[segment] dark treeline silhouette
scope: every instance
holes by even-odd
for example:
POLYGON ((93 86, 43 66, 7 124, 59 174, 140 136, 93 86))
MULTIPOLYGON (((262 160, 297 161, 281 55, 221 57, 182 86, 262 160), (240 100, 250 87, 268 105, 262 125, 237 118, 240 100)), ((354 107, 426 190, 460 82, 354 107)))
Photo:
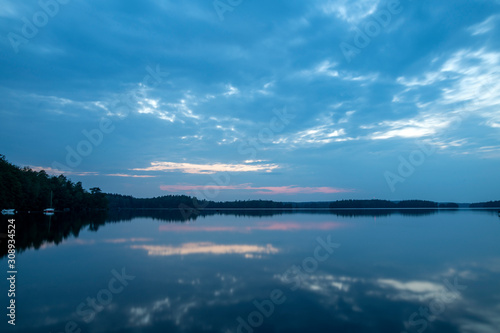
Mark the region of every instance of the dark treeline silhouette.
POLYGON ((191 209, 195 210, 218 209, 334 209, 338 208, 347 209, 374 208, 397 209, 422 208, 458 208, 458 205, 453 203, 445 204, 440 204, 431 201, 417 200, 409 200, 396 202, 385 200, 343 200, 332 202, 281 202, 266 200, 240 200, 224 202, 218 202, 202 200, 198 200, 197 198, 183 195, 170 195, 144 199, 117 194, 107 194, 110 209, 177 209, 186 210, 191 209))
POLYGON ((195 209, 199 210, 208 209, 231 209, 240 208, 263 209, 276 209, 293 208, 293 204, 266 200, 251 200, 241 201, 219 202, 203 200, 199 200, 194 197, 183 195, 170 195, 151 198, 135 198, 131 196, 116 194, 106 194, 110 209, 124 209, 128 208, 139 209, 195 209))
MULTIPOLYGON (((73 237, 77 238, 82 230, 85 229, 92 231, 97 231, 101 225, 112 222, 106 219, 107 215, 107 211, 97 211, 95 212, 63 213, 52 216, 45 216, 41 214, 21 214, 16 217, 16 250, 19 254, 30 248, 38 249, 46 243, 57 245, 69 238, 73 237)), ((0 239, 0 258, 7 255, 6 239, 0 239)), ((1 218, 6 221, 6 216, 1 218)))
POLYGON ((490 201, 488 202, 474 203, 470 205, 470 208, 499 208, 500 206, 500 201, 490 201))
POLYGON ((439 208, 454 209, 458 209, 459 207, 460 206, 456 203, 440 203, 439 206, 439 208))
POLYGON ((438 203, 430 201, 418 200, 408 200, 396 202, 385 200, 380 200, 375 199, 371 200, 343 200, 337 201, 330 203, 330 208, 334 209, 339 208, 345 209, 346 208, 373 208, 396 209, 419 208, 439 208, 438 203))
POLYGON ((244 201, 236 200, 238 201, 224 202, 209 202, 206 208, 214 208, 233 209, 237 208, 258 209, 283 209, 292 208, 292 205, 288 203, 272 201, 268 200, 242 200, 244 201))
MULTIPOLYGON (((169 208, 174 209, 178 209, 180 205, 193 206, 193 203, 196 199, 192 197, 184 195, 170 195, 151 198, 136 198, 131 196, 116 194, 106 194, 109 209, 157 209, 165 209, 169 208)), ((199 205, 205 205, 207 201, 199 201, 199 205)))
POLYGON ((309 209, 326 209, 330 208, 330 203, 332 202, 293 202, 295 203, 290 203, 288 204, 292 206, 292 208, 309 209))
POLYGON ((40 211, 46 208, 54 208, 57 210, 69 210, 78 211, 94 209, 107 209, 107 201, 106 197, 98 187, 91 188, 89 192, 84 189, 81 182, 74 183, 63 175, 57 176, 49 176, 44 170, 40 171, 35 171, 27 167, 21 168, 10 163, 6 160, 5 156, 0 154, 0 209, 15 209, 19 211, 40 211), (52 192, 52 207, 50 207, 51 194, 52 192))
MULTIPOLYGON (((267 200, 241 200, 222 202, 199 200, 194 197, 183 195, 170 195, 151 198, 135 198, 131 196, 116 194, 106 194, 110 209, 179 209, 185 211, 195 212, 214 209, 325 209, 418 209, 422 208, 429 209, 457 209, 461 207, 456 203, 439 203, 431 201, 421 200, 412 200, 394 201, 374 199, 368 200, 346 200, 315 202, 282 202, 267 200)), ((500 207, 500 201, 494 201, 485 203, 470 204, 471 208, 491 208, 500 207)), ((467 209, 468 204, 463 204, 462 207, 467 209)))

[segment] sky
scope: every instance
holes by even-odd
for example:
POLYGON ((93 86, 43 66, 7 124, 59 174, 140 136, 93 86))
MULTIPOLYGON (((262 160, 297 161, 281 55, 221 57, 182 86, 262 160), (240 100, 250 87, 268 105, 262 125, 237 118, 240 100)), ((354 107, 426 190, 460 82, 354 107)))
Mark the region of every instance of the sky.
POLYGON ((500 192, 500 1, 324 0, 309 1, 179 0, 84 1, 80 0, 0 1, 0 152, 12 163, 69 177, 88 188, 98 186, 105 192, 147 197, 176 194, 185 194, 216 201, 258 199, 286 201, 316 201, 375 198, 393 200, 415 199, 462 202, 498 200, 500 192))

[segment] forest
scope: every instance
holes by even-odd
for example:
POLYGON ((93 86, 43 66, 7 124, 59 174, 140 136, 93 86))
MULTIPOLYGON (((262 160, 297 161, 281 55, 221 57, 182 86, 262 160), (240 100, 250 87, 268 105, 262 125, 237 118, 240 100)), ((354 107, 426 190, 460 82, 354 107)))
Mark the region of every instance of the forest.
POLYGON ((500 206, 500 201, 488 201, 490 202, 486 202, 474 203, 470 205, 470 208, 499 208, 500 206))
POLYGON ((249 208, 275 209, 292 208, 292 204, 267 200, 252 200, 219 202, 203 200, 198 200, 197 198, 184 195, 169 195, 151 198, 135 198, 131 196, 127 196, 118 194, 107 194, 110 209, 123 208, 148 209, 166 208, 175 209, 183 208, 190 209, 188 208, 200 210, 208 208, 213 209, 249 208))
MULTIPOLYGON (((392 201, 384 200, 372 199, 374 200, 342 200, 333 202, 330 204, 330 208, 386 208, 395 209, 418 208, 439 208, 440 206, 438 203, 430 201, 418 200, 408 200, 396 202, 392 201)), ((448 208, 455 208, 455 206, 445 207, 448 208)), ((457 208, 459 206, 455 204, 457 208)))
POLYGON ((15 209, 19 211, 41 211, 45 208, 54 208, 59 211, 73 211, 96 210, 107 209, 108 205, 106 195, 97 187, 91 188, 90 192, 84 189, 81 182, 74 183, 63 175, 55 176, 49 176, 44 170, 40 171, 35 171, 27 167, 21 168, 10 163, 6 160, 5 156, 0 154, 0 209, 15 209), (51 207, 51 196, 52 198, 52 207, 51 207))

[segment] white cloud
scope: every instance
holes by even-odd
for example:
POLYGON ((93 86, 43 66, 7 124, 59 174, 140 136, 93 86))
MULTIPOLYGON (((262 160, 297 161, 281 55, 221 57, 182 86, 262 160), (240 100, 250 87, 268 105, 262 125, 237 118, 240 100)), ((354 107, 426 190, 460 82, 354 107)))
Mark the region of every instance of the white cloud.
POLYGON ((446 128, 454 122, 452 118, 442 115, 427 114, 425 115, 420 115, 414 118, 392 121, 385 121, 377 124, 376 128, 385 127, 385 130, 372 133, 369 138, 373 140, 381 140, 399 137, 400 138, 418 138, 436 135, 439 131, 446 128))
POLYGON ((46 172, 47 174, 55 176, 62 175, 66 175, 66 176, 70 175, 85 176, 96 176, 100 174, 98 172, 94 172, 74 171, 69 171, 54 169, 50 167, 32 166, 31 169, 38 172, 42 171, 42 170, 46 172))
POLYGON ((270 81, 270 82, 265 83, 262 88, 257 90, 257 93, 259 93, 263 95, 271 95, 272 93, 270 90, 274 87, 275 83, 274 81, 270 81))
POLYGON ((137 171, 154 171, 177 172, 196 174, 213 174, 219 172, 271 172, 280 167, 276 164, 222 164, 224 163, 206 164, 178 163, 173 162, 152 162, 150 167, 131 169, 137 171))
POLYGON ((389 295, 388 297, 393 299, 411 301, 416 301, 423 302, 432 300, 441 297, 450 300, 456 300, 460 298, 459 294, 449 291, 444 285, 426 281, 412 281, 406 282, 390 279, 378 279, 377 282, 383 288, 391 288, 398 292, 394 295, 389 295))
POLYGON ((147 175, 140 175, 122 174, 108 174, 104 176, 116 177, 131 178, 153 178, 157 176, 147 175))
POLYGON ((328 1, 320 6, 320 10, 326 15, 335 15, 336 17, 353 25, 357 24, 361 21, 375 12, 380 2, 379 0, 361 0, 357 1, 345 0, 336 0, 332 1, 328 1))
POLYGON ((338 123, 340 124, 344 123, 348 123, 353 114, 355 114, 356 111, 347 111, 345 114, 345 116, 343 118, 339 119, 338 123))
POLYGON ((348 137, 345 129, 334 125, 336 124, 330 119, 325 119, 324 121, 320 121, 321 125, 314 126, 304 130, 288 135, 283 135, 272 143, 277 144, 285 144, 291 147, 304 146, 319 146, 335 142, 341 142, 354 140, 356 138, 348 137))
POLYGON ((472 26, 468 29, 471 33, 473 36, 487 33, 494 29, 497 21, 500 16, 498 15, 493 15, 484 20, 484 21, 472 26))
MULTIPOLYGON (((397 82, 404 86, 404 90, 395 96, 393 103, 413 103, 418 109, 419 114, 410 118, 394 121, 387 121, 378 123, 378 127, 387 127, 368 136, 373 139, 387 139, 395 137, 408 138, 415 138, 433 136, 440 138, 456 119, 463 120, 467 118, 469 122, 480 119, 476 124, 492 128, 498 128, 500 123, 500 53, 489 51, 483 48, 478 50, 461 50, 454 53, 442 62, 437 69, 425 72, 417 77, 400 77, 397 82), (437 99, 432 93, 429 98, 425 97, 429 90, 434 90, 438 95, 437 99)), ((479 140, 483 138, 476 133, 468 132, 461 135, 469 135, 479 140)))
POLYGON ((230 84, 229 84, 226 86, 227 90, 223 95, 226 96, 230 96, 239 94, 239 89, 230 84))
POLYGON ((346 71, 340 71, 334 68, 338 67, 338 63, 332 61, 328 60, 324 60, 316 65, 312 69, 300 70, 296 75, 304 77, 310 79, 314 79, 318 77, 326 77, 337 78, 346 81, 374 82, 378 77, 378 73, 368 73, 364 75, 353 73, 346 71))

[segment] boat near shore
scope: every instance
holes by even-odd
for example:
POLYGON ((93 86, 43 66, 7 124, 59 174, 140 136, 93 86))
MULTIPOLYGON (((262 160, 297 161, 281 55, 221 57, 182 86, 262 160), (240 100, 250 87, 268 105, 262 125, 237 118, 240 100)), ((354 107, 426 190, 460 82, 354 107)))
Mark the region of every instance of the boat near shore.
MULTIPOLYGON (((55 211, 55 209, 54 208, 47 208, 43 210, 43 213, 46 215, 54 215, 55 211)), ((52 207, 52 204, 53 194, 51 190, 50 197, 50 206, 52 207)))

